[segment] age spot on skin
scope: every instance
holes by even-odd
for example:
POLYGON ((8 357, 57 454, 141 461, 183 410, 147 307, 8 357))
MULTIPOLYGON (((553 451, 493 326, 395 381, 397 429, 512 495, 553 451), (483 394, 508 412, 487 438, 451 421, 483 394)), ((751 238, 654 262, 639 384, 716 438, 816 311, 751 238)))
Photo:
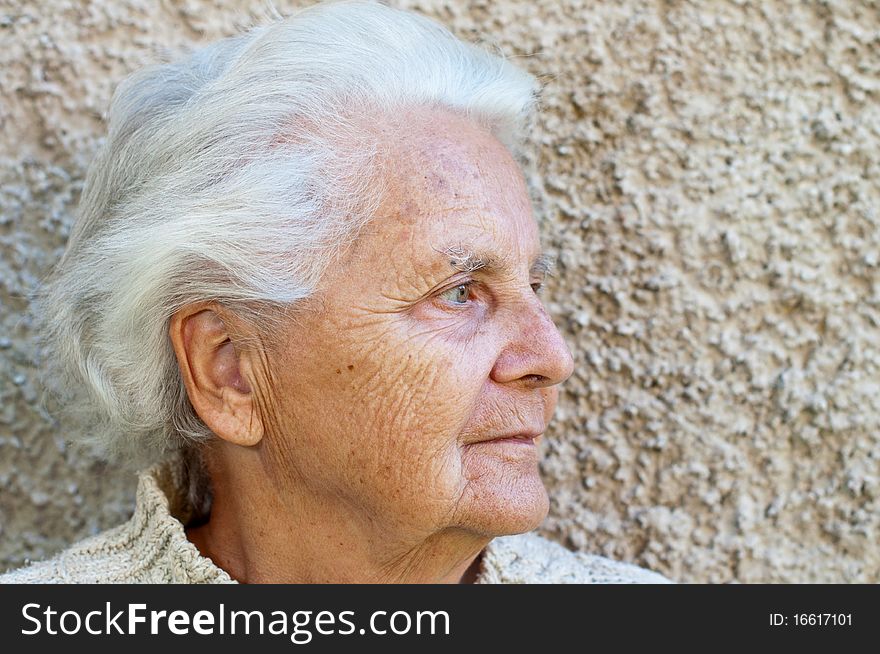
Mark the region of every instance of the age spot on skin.
POLYGON ((350 364, 347 367, 349 371, 353 371, 354 370, 354 366, 350 364))

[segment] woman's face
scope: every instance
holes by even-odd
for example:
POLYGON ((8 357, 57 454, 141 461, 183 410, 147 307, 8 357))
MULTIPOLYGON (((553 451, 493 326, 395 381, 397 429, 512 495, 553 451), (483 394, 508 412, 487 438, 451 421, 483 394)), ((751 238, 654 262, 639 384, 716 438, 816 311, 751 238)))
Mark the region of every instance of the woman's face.
POLYGON ((536 437, 543 432, 556 406, 557 385, 572 373, 572 357, 534 291, 542 281, 539 238, 521 171, 506 149, 489 133, 468 120, 445 111, 419 110, 377 127, 382 136, 384 174, 388 189, 380 210, 355 243, 327 272, 314 296, 280 335, 267 363, 272 374, 271 411, 265 415, 264 458, 278 484, 297 484, 315 496, 347 505, 354 515, 375 527, 418 538, 454 527, 489 537, 534 529, 546 515, 549 500, 539 475, 536 437))

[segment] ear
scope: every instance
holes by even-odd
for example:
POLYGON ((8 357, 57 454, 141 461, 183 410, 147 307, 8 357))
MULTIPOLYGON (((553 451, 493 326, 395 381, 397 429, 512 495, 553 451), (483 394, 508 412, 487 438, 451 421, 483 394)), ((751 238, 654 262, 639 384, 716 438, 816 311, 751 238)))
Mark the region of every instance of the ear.
POLYGON ((175 313, 170 320, 169 333, 189 400, 199 417, 214 434, 228 442, 244 446, 256 445, 263 437, 263 425, 258 413, 250 381, 253 377, 249 358, 245 353, 238 351, 229 326, 232 317, 218 305, 189 305, 175 313))

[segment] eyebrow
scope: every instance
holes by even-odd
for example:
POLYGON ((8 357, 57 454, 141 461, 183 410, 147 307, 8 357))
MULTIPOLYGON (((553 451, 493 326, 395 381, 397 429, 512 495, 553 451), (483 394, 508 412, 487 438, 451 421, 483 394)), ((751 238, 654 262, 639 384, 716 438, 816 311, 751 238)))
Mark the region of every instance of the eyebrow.
MULTIPOLYGON (((440 251, 448 257, 451 267, 456 270, 467 273, 483 270, 487 272, 495 271, 502 267, 502 262, 499 258, 486 253, 479 253, 460 245, 446 247, 440 251)), ((533 262, 530 268, 530 274, 542 276, 553 274, 555 259, 552 255, 541 253, 533 262)))

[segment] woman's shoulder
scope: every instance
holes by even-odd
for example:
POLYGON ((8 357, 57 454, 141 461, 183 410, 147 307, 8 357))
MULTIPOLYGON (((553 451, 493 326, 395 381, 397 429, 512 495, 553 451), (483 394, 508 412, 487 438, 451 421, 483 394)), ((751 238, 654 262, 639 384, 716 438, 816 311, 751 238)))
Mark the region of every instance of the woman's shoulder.
POLYGON ((494 539, 485 550, 479 583, 539 583, 626 584, 630 583, 649 584, 672 583, 669 579, 657 573, 635 565, 616 561, 601 556, 572 551, 533 532, 494 539))
POLYGON ((130 520, 119 526, 80 541, 52 558, 0 575, 0 584, 23 583, 232 583, 231 577, 207 558, 202 557, 196 547, 187 540, 183 525, 170 511, 169 489, 163 487, 163 468, 157 467, 140 474, 135 511, 130 520))
POLYGON ((130 525, 127 523, 80 541, 52 557, 0 575, 0 584, 65 583, 115 583, 129 581, 131 573, 134 568, 133 551, 129 546, 131 541, 130 525))
POLYGON ((210 560, 201 556, 193 545, 186 540, 182 527, 179 523, 171 529, 163 529, 164 525, 142 525, 134 518, 129 522, 81 541, 51 558, 0 575, 0 585, 11 584, 148 583, 232 583, 231 578, 210 560))

